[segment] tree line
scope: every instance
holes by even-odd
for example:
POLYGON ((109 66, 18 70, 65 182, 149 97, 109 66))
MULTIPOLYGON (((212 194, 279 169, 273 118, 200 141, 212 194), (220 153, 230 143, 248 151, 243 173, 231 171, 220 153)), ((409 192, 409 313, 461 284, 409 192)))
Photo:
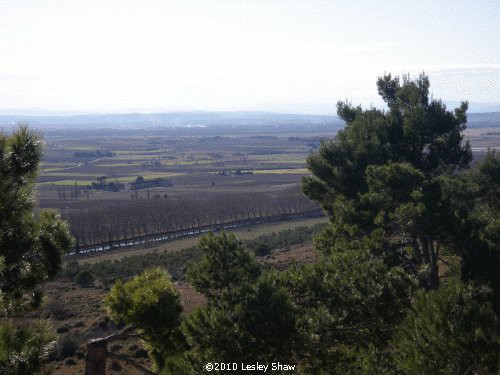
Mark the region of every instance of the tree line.
POLYGON ((70 224, 71 232, 76 240, 76 249, 93 246, 99 244, 112 244, 118 241, 123 241, 184 230, 246 219, 267 217, 279 214, 288 214, 299 213, 313 210, 318 207, 296 190, 287 190, 276 196, 255 193, 247 194, 233 194, 229 195, 219 194, 197 200, 175 200, 171 199, 155 201, 127 201, 123 203, 103 208, 93 208, 86 210, 63 211, 63 217, 70 224))
MULTIPOLYGON (((90 264, 80 263, 75 260, 68 260, 60 276, 73 280, 83 273, 90 276, 90 280, 96 280, 108 285, 119 279, 128 280, 149 268, 160 267, 168 271, 174 280, 185 280, 186 264, 199 260, 202 255, 202 251, 197 245, 174 252, 158 252, 127 256, 117 260, 106 260, 94 262, 90 264)), ((317 224, 311 227, 301 227, 283 230, 276 233, 263 235, 247 241, 242 241, 250 250, 259 256, 267 255, 274 250, 308 242, 320 231, 324 224, 317 224)))

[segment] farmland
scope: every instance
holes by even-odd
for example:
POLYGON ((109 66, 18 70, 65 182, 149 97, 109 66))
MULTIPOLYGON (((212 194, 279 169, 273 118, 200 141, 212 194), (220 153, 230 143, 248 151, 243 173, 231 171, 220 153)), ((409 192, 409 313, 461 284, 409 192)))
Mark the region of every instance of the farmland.
POLYGON ((499 26, 500 2, 392 2, 280 1, 1 1, 0 86, 0 375, 174 375, 271 373, 275 375, 376 374, 421 375, 500 374, 500 81, 499 26))
POLYGON ((320 139, 332 137, 338 128, 337 123, 328 123, 311 128, 311 124, 289 126, 277 124, 273 127, 217 126, 195 131, 190 128, 160 128, 138 132, 133 129, 93 129, 87 132, 75 129, 44 130, 46 148, 37 186, 40 208, 56 208, 70 224, 78 249, 91 246, 221 223, 315 210, 319 209, 301 194, 300 185, 302 176, 307 175, 306 160, 308 155, 319 147, 320 139))
MULTIPOLYGON (((334 120, 328 119, 318 124, 312 121, 288 124, 236 124, 230 125, 214 124, 201 127, 178 126, 153 127, 145 129, 106 129, 92 128, 87 131, 69 128, 43 130, 46 148, 38 182, 38 196, 41 208, 55 208, 69 221, 78 246, 85 247, 220 223, 318 209, 300 191, 301 178, 307 174, 306 161, 309 154, 317 150, 321 140, 332 138, 341 126, 334 120)), ((500 145, 497 116, 479 117, 480 121, 471 114, 470 127, 465 131, 475 155, 480 157, 488 148, 500 145)))
MULTIPOLYGON (((44 135, 46 146, 37 186, 37 193, 41 208, 57 209, 69 223, 78 254, 67 256, 63 270, 57 280, 44 286, 47 298, 42 308, 29 318, 44 318, 57 329, 58 341, 56 351, 48 366, 57 374, 82 373, 85 341, 117 331, 120 327, 107 316, 100 302, 117 279, 127 280, 148 268, 159 266, 169 271, 176 283, 186 314, 204 303, 204 298, 185 279, 186 264, 200 258, 201 250, 196 246, 201 236, 195 228, 218 228, 225 223, 249 222, 254 224, 230 229, 237 238, 258 254, 259 263, 281 270, 287 269, 292 264, 307 264, 315 261, 318 255, 312 244, 312 238, 328 220, 324 218, 297 217, 297 219, 263 223, 262 219, 279 217, 288 218, 303 212, 317 211, 319 207, 301 193, 301 179, 308 174, 306 159, 311 152, 317 151, 322 139, 331 139, 339 129, 335 123, 321 126, 243 127, 215 127, 196 132, 188 128, 157 129, 145 131, 111 129, 73 130, 45 130, 44 135), (160 243, 148 243, 143 240, 164 233, 193 233, 185 238, 172 238, 160 243), (85 273, 92 275, 92 281, 88 286, 77 283, 77 276, 85 273), (83 250, 101 246, 104 250, 89 254, 83 250), (124 243, 131 246, 120 247, 124 243)), ((497 122, 472 127, 465 131, 476 159, 480 159, 489 147, 499 147, 500 141, 497 122)), ((140 364, 150 366, 151 362, 139 340, 132 339, 112 349, 130 357, 140 364)), ((136 374, 135 370, 124 364, 120 367, 114 361, 109 366, 110 373, 136 374)), ((448 263, 456 262, 455 258, 445 257, 448 263)))

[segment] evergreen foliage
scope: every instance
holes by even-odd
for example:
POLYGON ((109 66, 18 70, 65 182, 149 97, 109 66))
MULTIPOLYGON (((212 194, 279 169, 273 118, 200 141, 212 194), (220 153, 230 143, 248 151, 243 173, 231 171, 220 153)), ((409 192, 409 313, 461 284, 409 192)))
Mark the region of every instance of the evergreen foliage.
MULTIPOLYGON (((106 302, 115 318, 137 326, 143 332, 157 367, 162 375, 202 373, 207 362, 234 363, 296 363, 299 374, 485 374, 499 372, 500 328, 497 312, 499 305, 499 192, 500 158, 492 151, 473 169, 468 169, 471 158, 470 147, 461 134, 466 124, 467 102, 451 112, 442 103, 429 97, 429 79, 423 74, 415 80, 387 75, 377 81, 379 91, 389 110, 363 109, 340 101, 337 107, 339 116, 346 121, 346 126, 333 141, 323 142, 318 153, 311 155, 308 161, 312 176, 303 179, 303 191, 322 205, 331 222, 314 241, 322 256, 311 265, 295 266, 281 272, 257 262, 255 253, 230 234, 208 235, 200 241, 201 256, 188 266, 187 279, 206 298, 206 303, 191 313, 180 315, 174 287, 160 270, 149 271, 124 284, 118 281, 106 302), (169 322, 156 320, 148 329, 152 315, 171 317, 169 322), (150 303, 157 300, 163 289, 170 297, 161 303, 150 303), (452 255, 460 267, 444 267, 452 255), (163 329, 168 330, 160 342, 155 335, 163 329)), ((240 369, 220 373, 246 373, 240 369)), ((261 242, 252 249, 260 252, 261 242)))
MULTIPOLYGON (((400 265, 419 278, 421 286, 431 290, 439 287, 438 265, 441 260, 441 249, 446 248, 463 256, 465 268, 470 261, 488 262, 485 258, 471 246, 465 247, 464 242, 456 243, 457 234, 463 233, 463 225, 469 221, 468 211, 461 210, 464 202, 457 199, 458 177, 467 168, 472 157, 468 141, 464 141, 462 133, 466 126, 466 113, 468 106, 466 101, 453 111, 449 111, 443 103, 430 97, 428 77, 423 74, 413 81, 409 76, 393 77, 389 74, 377 80, 378 91, 388 106, 387 112, 373 108, 366 110, 346 102, 339 102, 337 106, 338 115, 346 122, 345 128, 338 132, 334 140, 322 142, 318 152, 309 157, 308 164, 313 176, 303 178, 303 191, 312 199, 320 203, 330 217, 332 224, 318 241, 318 248, 326 254, 362 246, 383 257, 389 264, 400 265)), ((467 203, 472 204, 473 194, 469 194, 467 203)))
POLYGON ((54 277, 61 267, 62 254, 72 246, 72 239, 69 234, 67 225, 59 219, 59 215, 52 211, 43 211, 37 215, 34 214, 34 198, 33 183, 35 182, 42 153, 43 143, 39 137, 25 127, 21 127, 10 136, 0 134, 0 264, 0 307, 8 314, 29 310, 37 307, 41 300, 41 294, 38 288, 39 284, 54 277))
POLYGON ((55 335, 51 327, 45 323, 41 322, 25 325, 14 324, 8 321, 0 322, 0 374, 25 375, 30 375, 36 373, 41 369, 43 362, 48 356, 56 344, 55 335))
POLYGON ((135 325, 142 334, 147 338, 151 356, 159 366, 163 366, 163 356, 177 348, 180 324, 180 317, 182 310, 179 294, 170 277, 164 270, 157 268, 148 270, 125 283, 118 281, 106 297, 104 302, 112 318, 116 321, 135 325))
POLYGON ((421 290, 417 295, 412 309, 403 323, 398 329, 393 340, 394 345, 393 356, 398 369, 404 374, 420 374, 424 375, 445 374, 495 374, 500 368, 500 327, 498 318, 495 314, 490 303, 477 291, 456 281, 442 285, 439 290, 426 293, 421 290))
MULTIPOLYGON (((4 317, 31 311, 38 307, 42 299, 40 284, 55 277, 61 266, 63 253, 71 248, 72 240, 67 226, 54 211, 42 211, 35 215, 34 183, 37 177, 43 146, 42 139, 22 125, 16 132, 9 136, 0 133, 0 308, 4 317)), ((32 374, 39 370, 50 349, 54 346, 54 335, 51 328, 43 323, 20 324, 4 319, 0 324, 0 373, 23 375, 32 374)))
MULTIPOLYGON (((253 252, 242 245, 234 236, 223 233, 217 236, 210 234, 201 240, 199 246, 203 252, 202 258, 188 268, 188 279, 195 288, 206 297, 206 304, 189 314, 181 316, 180 330, 175 335, 163 336, 162 343, 153 345, 150 350, 158 368, 162 368, 162 374, 193 374, 201 372, 205 363, 215 358, 221 362, 253 363, 257 361, 264 363, 284 362, 301 364, 302 373, 319 373, 327 369, 359 369, 368 349, 383 357, 384 344, 391 337, 392 327, 404 318, 404 314, 409 304, 409 294, 415 284, 401 269, 390 267, 366 251, 349 252, 333 255, 316 264, 296 267, 282 273, 258 263, 253 252), (175 347, 160 349, 166 342, 175 343, 175 347)), ((155 336, 161 327, 147 330, 142 326, 152 319, 130 313, 138 309, 148 316, 159 316, 166 307, 161 304, 144 304, 143 300, 149 300, 148 294, 155 289, 146 272, 124 284, 118 282, 106 300, 113 317, 139 327, 147 343, 159 343, 155 336)), ((154 320, 154 324, 167 325, 165 318, 154 320)), ((171 301, 170 310, 176 305, 171 301)), ((170 317, 170 322, 178 321, 170 317)))

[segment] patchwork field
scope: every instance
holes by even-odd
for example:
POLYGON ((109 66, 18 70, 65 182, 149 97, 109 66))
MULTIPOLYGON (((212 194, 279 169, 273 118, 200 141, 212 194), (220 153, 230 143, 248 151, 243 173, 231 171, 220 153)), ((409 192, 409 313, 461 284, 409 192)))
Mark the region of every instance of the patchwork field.
MULTIPOLYGON (((122 326, 112 321, 103 307, 102 300, 118 279, 127 280, 149 268, 160 267, 168 271, 180 292, 184 311, 189 312, 204 303, 204 298, 189 285, 185 277, 188 264, 199 259, 202 251, 196 246, 200 238, 200 228, 209 229, 230 223, 251 222, 248 226, 227 228, 258 255, 258 261, 282 271, 293 264, 307 264, 319 259, 312 239, 328 221, 326 217, 306 219, 304 213, 320 212, 318 206, 307 199, 301 192, 301 179, 309 174, 306 158, 318 149, 321 141, 334 138, 339 127, 327 125, 311 128, 307 124, 293 127, 217 127, 196 132, 191 129, 113 130, 108 129, 45 131, 46 147, 36 190, 40 208, 56 209, 68 223, 77 244, 66 257, 64 267, 57 280, 44 285, 45 299, 41 308, 25 319, 42 319, 49 322, 57 333, 57 343, 47 366, 57 375, 83 373, 85 341, 119 331, 122 326), (143 241, 163 235, 161 244, 143 241), (173 233, 188 233, 188 237, 168 237, 173 233), (82 275, 90 277, 83 283, 82 275)), ((468 128, 466 135, 476 159, 481 158, 489 148, 500 146, 498 126, 468 128)), ((148 367, 151 363, 146 350, 138 339, 130 339, 110 346, 110 351, 130 357, 138 364, 148 367)), ((135 374, 140 373, 123 363, 111 359, 107 364, 107 374, 135 374)), ((460 262, 444 254, 439 270, 442 277, 460 262)))
MULTIPOLYGON (((307 157, 318 148, 322 139, 332 139, 338 130, 338 123, 312 127, 307 124, 290 126, 278 125, 265 127, 219 126, 200 129, 184 128, 163 128, 138 131, 132 129, 128 130, 94 129, 87 132, 79 130, 48 131, 44 134, 47 146, 38 183, 38 194, 41 208, 57 208, 69 222, 79 245, 83 247, 216 223, 256 217, 297 212, 316 208, 300 191, 301 178, 309 173, 306 164, 307 157)), ((496 125, 467 128, 466 135, 476 156, 482 156, 488 148, 500 145, 500 137, 496 125)))

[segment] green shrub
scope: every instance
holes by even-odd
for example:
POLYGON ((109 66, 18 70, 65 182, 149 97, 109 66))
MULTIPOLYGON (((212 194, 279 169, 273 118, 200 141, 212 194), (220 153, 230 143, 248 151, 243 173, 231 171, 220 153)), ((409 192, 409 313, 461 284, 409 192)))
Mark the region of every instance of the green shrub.
POLYGON ((155 363, 161 366, 163 359, 160 353, 165 353, 178 346, 177 339, 179 330, 182 308, 179 294, 169 274, 164 270, 158 268, 147 270, 124 284, 120 279, 116 282, 111 291, 105 298, 105 304, 109 313, 114 320, 121 323, 134 324, 140 332, 147 336, 149 353, 155 363))
POLYGON ((59 334, 65 333, 69 331, 70 330, 70 326, 66 324, 64 324, 62 325, 58 327, 57 326, 56 332, 59 334))
POLYGON ((74 279, 75 283, 76 283, 83 287, 88 287, 92 285, 94 280, 94 277, 90 271, 85 270, 80 272, 76 275, 74 279))
POLYGON ((79 347, 80 343, 77 337, 72 334, 66 334, 61 336, 57 344, 58 348, 58 352, 59 358, 63 358, 72 357, 75 353, 79 347))
POLYGON ((55 344, 55 335, 50 327, 45 323, 40 322, 31 324, 25 324, 17 326, 9 321, 4 321, 0 323, 0 374, 10 374, 27 375, 37 372, 41 367, 44 361, 49 355, 55 344))
POLYGON ((263 256, 268 255, 271 251, 271 247, 268 245, 263 243, 261 244, 260 244, 256 247, 255 252, 257 256, 263 256))

